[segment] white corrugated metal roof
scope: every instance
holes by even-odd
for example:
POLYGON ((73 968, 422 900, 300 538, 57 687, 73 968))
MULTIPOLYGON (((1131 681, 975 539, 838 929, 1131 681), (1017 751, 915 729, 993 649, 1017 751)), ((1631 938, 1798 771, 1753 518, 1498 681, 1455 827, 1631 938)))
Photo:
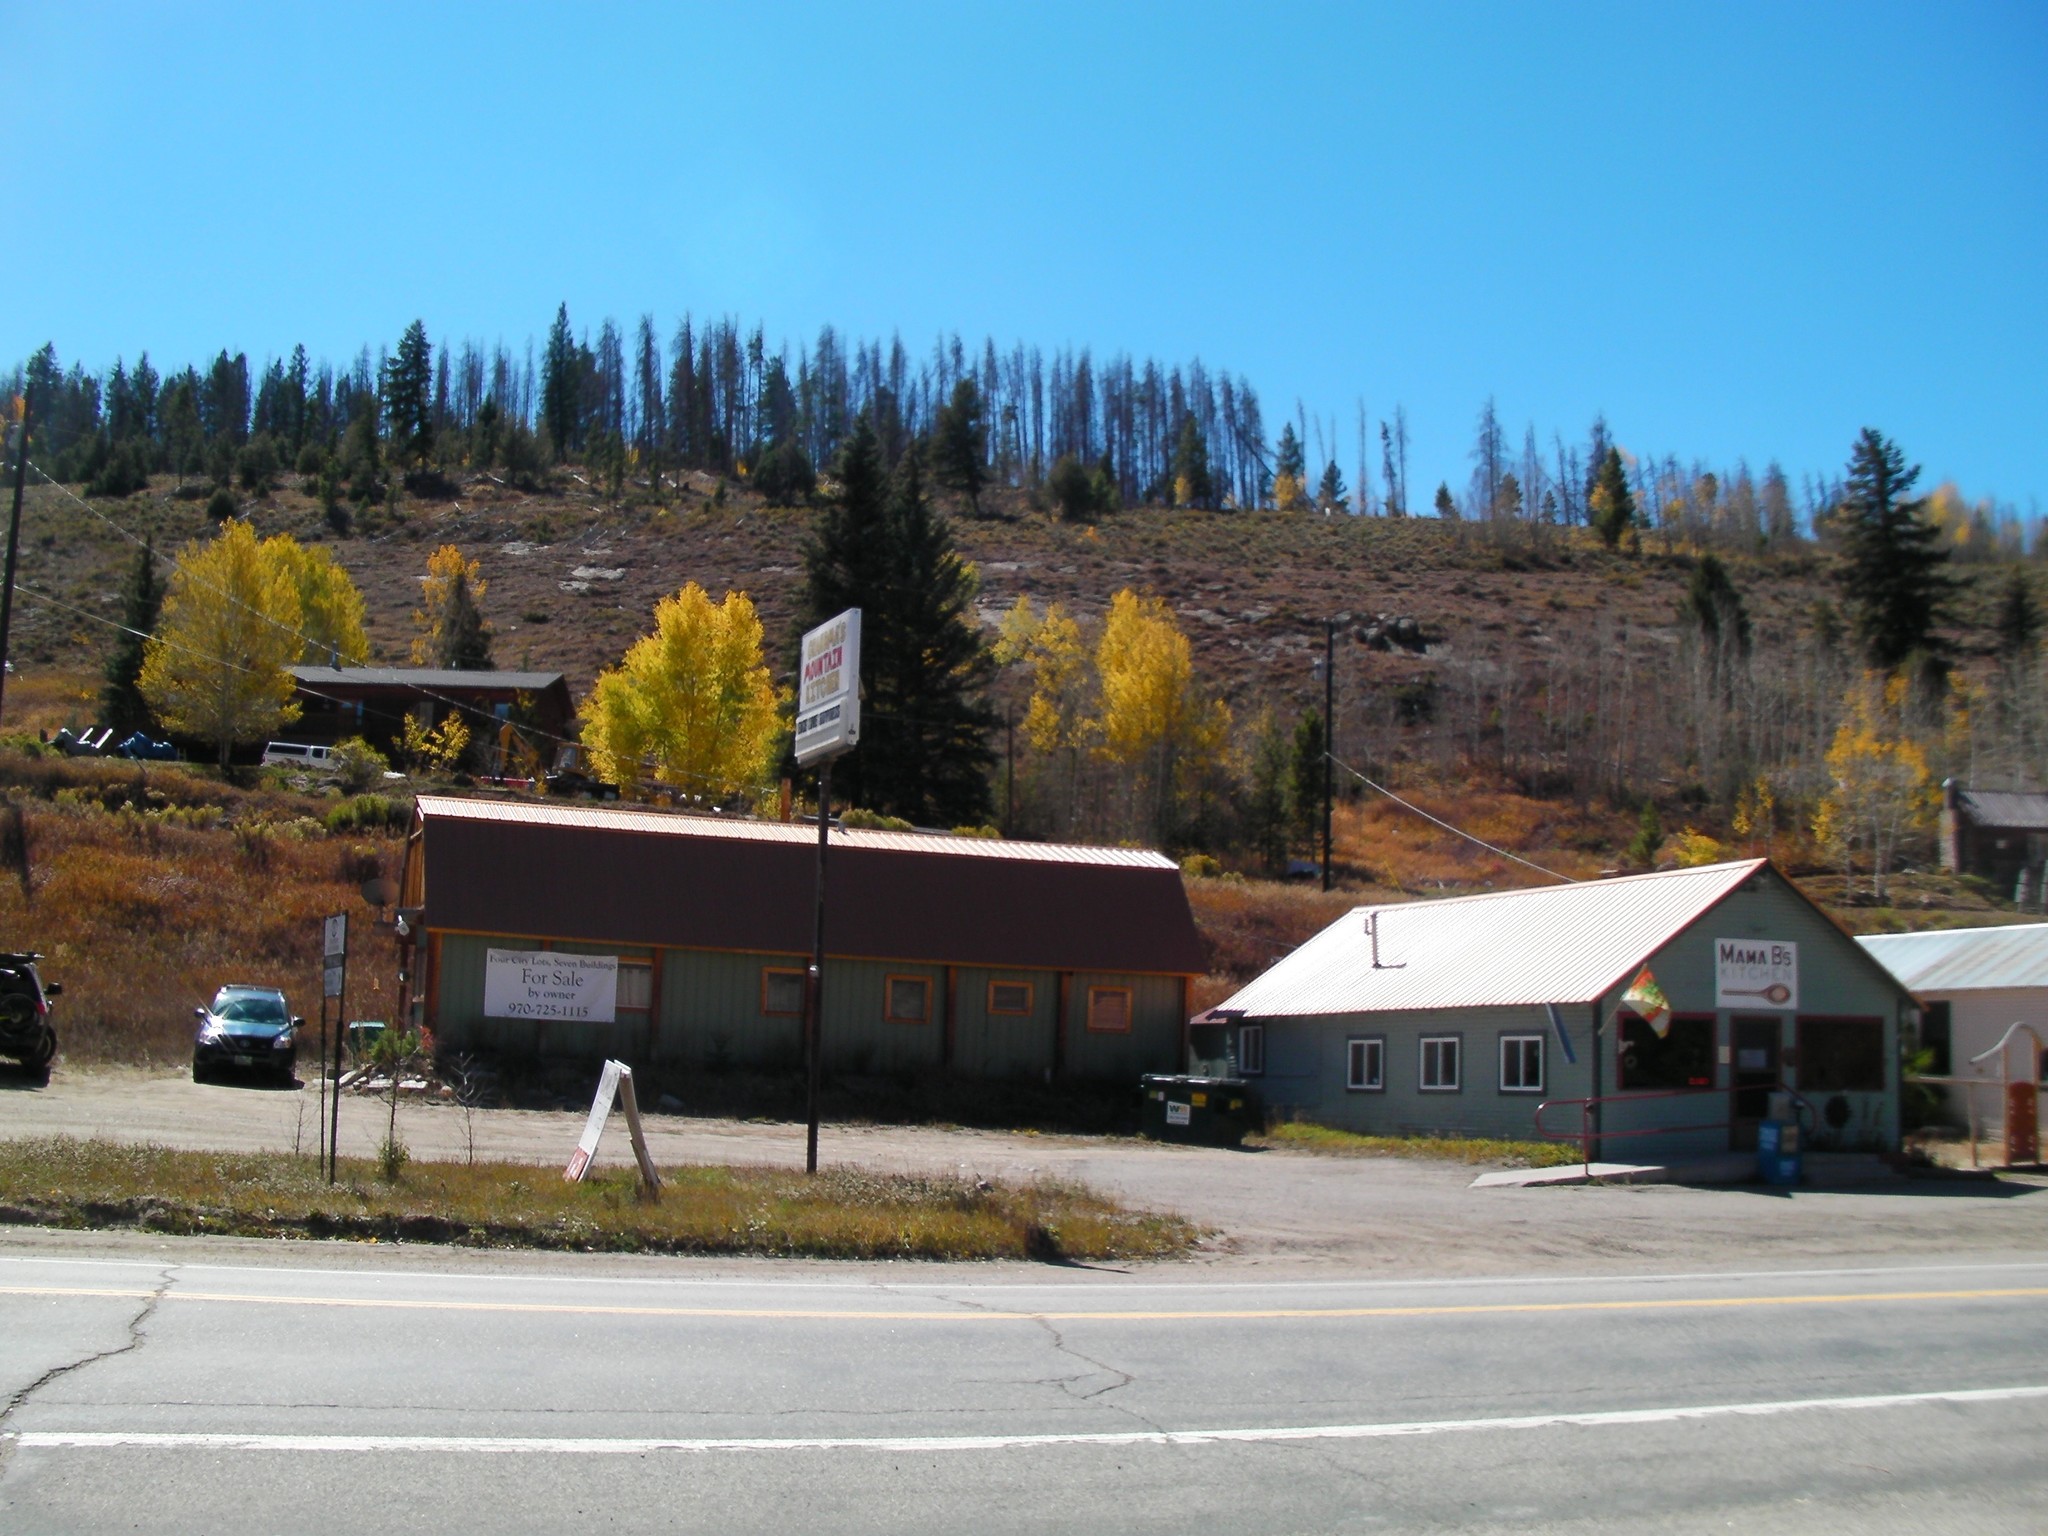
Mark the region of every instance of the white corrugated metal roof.
POLYGON ((2021 988, 2048 988, 2048 924, 2031 924, 1860 937, 1858 942, 1912 992, 1924 993, 2021 988))
POLYGON ((1256 1018, 1595 1001, 1679 931, 1767 864, 1753 860, 1570 885, 1353 909, 1218 1007, 1256 1018), (1377 915, 1379 969, 1366 925, 1367 915, 1377 915))
MULTIPOLYGON (((784 823, 595 804, 480 799, 422 794, 417 803, 425 816, 673 836, 816 845, 816 824, 784 823)), ((1174 861, 1156 851, 1036 843, 932 833, 835 828, 830 835, 831 846, 938 855, 1137 868, 1178 869, 1174 861)))

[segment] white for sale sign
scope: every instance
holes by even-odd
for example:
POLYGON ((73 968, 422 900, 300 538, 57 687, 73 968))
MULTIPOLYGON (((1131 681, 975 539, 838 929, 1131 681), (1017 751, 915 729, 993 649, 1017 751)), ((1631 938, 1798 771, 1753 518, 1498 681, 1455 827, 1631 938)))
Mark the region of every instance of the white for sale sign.
POLYGON ((484 1010, 487 1017, 601 1023, 612 1023, 615 1018, 618 961, 616 956, 499 950, 487 949, 484 1010))
POLYGON ((796 708, 795 755, 801 767, 852 748, 859 741, 859 691, 861 610, 854 607, 808 632, 802 640, 800 677, 796 708))

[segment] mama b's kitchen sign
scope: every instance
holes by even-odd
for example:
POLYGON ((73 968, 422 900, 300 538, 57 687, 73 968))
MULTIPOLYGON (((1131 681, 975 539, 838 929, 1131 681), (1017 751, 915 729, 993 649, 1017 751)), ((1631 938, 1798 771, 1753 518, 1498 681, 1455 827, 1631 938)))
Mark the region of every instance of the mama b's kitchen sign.
POLYGON ((1797 943, 1788 941, 1719 938, 1715 940, 1717 1009, 1796 1009, 1799 1005, 1797 943))
POLYGON ((493 949, 486 950, 484 1013, 487 1017, 605 1023, 615 1022, 618 957, 493 949))

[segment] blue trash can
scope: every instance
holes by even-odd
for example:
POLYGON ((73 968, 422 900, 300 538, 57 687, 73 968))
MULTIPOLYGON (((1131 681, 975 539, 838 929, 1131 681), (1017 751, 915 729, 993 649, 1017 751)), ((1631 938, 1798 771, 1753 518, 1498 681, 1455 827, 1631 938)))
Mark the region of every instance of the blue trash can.
POLYGON ((1801 1182, 1803 1167, 1799 1127, 1796 1120, 1764 1120, 1758 1127, 1758 1171, 1764 1183, 1775 1185, 1793 1185, 1801 1182))

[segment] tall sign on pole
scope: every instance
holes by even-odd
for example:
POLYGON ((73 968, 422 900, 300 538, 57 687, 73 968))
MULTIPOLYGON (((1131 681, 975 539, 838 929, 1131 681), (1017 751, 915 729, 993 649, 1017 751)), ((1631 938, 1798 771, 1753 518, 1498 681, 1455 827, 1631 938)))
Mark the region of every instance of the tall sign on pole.
POLYGON ((858 744, 861 609, 847 610, 805 634, 802 642, 794 753, 800 767, 819 764, 818 825, 813 954, 806 987, 805 1031, 807 1126, 806 1171, 816 1173, 819 1125, 818 1101, 821 1075, 822 985, 825 954, 825 899, 832 760, 858 744))
POLYGON ((345 983, 346 978, 347 918, 345 913, 328 916, 323 923, 323 960, 321 1070, 324 1094, 327 1070, 325 1059, 328 998, 335 999, 335 1047, 333 1061, 333 1092, 324 1107, 328 1116, 326 1146, 328 1183, 335 1183, 337 1174, 338 1115, 343 1041, 346 1033, 345 983))

